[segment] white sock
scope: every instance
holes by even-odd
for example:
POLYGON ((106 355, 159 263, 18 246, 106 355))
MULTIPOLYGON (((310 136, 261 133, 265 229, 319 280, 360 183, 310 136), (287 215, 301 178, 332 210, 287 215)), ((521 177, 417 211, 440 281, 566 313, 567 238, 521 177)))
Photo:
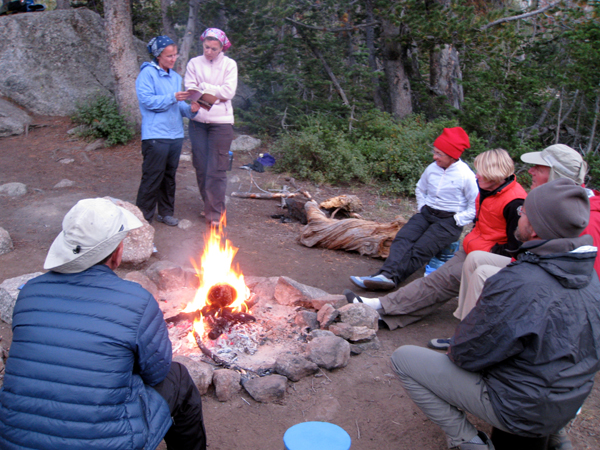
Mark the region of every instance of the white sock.
MULTIPOLYGON (((382 309, 382 306, 380 301, 379 298, 370 298, 362 297, 361 295, 362 302, 367 305, 377 310, 378 309, 382 309)), ((358 299, 355 298, 353 302, 356 303, 360 303, 358 299)))

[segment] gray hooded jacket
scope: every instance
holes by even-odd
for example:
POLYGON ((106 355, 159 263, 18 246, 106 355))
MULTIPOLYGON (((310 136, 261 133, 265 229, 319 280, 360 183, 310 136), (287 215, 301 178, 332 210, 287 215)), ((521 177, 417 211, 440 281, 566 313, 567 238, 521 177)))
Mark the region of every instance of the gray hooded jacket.
POLYGON ((496 414, 509 430, 518 435, 533 437, 545 436, 558 430, 574 417, 593 387, 594 374, 600 369, 600 283, 594 268, 596 253, 590 235, 572 239, 538 240, 526 242, 519 251, 517 260, 487 280, 477 305, 459 325, 451 342, 449 356, 454 363, 465 370, 482 373, 496 414))

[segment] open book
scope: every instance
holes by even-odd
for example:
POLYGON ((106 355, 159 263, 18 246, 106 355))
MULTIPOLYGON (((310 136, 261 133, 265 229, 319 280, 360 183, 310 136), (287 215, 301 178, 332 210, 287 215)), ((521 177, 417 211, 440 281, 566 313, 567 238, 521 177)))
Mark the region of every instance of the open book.
POLYGON ((218 102, 218 98, 214 94, 213 92, 207 90, 201 91, 195 88, 191 88, 186 91, 190 93, 188 100, 198 102, 202 108, 206 110, 210 110, 213 105, 218 102))

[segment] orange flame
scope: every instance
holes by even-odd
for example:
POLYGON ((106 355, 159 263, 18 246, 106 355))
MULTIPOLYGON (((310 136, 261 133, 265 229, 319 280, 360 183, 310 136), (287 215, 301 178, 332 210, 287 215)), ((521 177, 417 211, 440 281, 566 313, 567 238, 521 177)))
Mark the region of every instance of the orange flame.
MULTIPOLYGON (((217 284, 225 283, 230 285, 236 290, 237 296, 235 301, 230 306, 234 312, 244 312, 248 309, 244 301, 249 298, 250 292, 245 284, 243 275, 237 266, 232 268, 232 263, 238 249, 232 246, 230 241, 224 237, 223 229, 226 223, 225 213, 223 214, 218 226, 211 226, 210 230, 201 259, 200 269, 197 265, 195 260, 191 260, 200 280, 200 285, 192 302, 185 307, 184 312, 191 312, 200 310, 205 306, 209 289, 217 284)), ((194 322, 194 329, 199 336, 204 336, 204 320, 194 322)))

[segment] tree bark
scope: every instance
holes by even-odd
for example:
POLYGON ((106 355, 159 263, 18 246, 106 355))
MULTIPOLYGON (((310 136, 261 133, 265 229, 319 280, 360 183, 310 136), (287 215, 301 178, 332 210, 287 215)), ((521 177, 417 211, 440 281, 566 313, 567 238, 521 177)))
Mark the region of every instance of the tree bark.
MULTIPOLYGON (((371 81, 373 88, 373 98, 375 106, 380 110, 384 112, 384 104, 379 83, 379 78, 375 75, 378 71, 377 62, 375 51, 375 25, 371 25, 366 28, 365 33, 366 45, 368 52, 368 60, 370 68, 374 75, 371 79, 371 81)), ((372 0, 367 0, 366 4, 367 16, 367 20, 370 24, 374 22, 373 4, 372 0)))
POLYGON ((460 67, 458 52, 454 46, 450 45, 445 45, 442 47, 437 47, 430 55, 430 88, 433 93, 438 96, 446 96, 448 103, 454 108, 459 109, 464 99, 463 89, 460 80, 462 80, 462 73, 460 67))
POLYGON ((404 118, 412 113, 412 103, 410 82, 404 67, 404 57, 406 50, 399 41, 399 37, 402 31, 400 27, 393 25, 390 21, 383 21, 382 32, 384 68, 386 76, 390 95, 391 107, 391 113, 398 119, 404 118))
POLYGON ((200 5, 200 0, 189 0, 189 15, 185 33, 181 41, 179 48, 179 57, 175 66, 175 71, 183 76, 188 62, 190 58, 190 51, 197 31, 196 24, 198 21, 198 12, 200 5))
POLYGON ((161 0, 160 4, 161 12, 162 32, 166 35, 175 41, 176 39, 176 33, 172 22, 168 15, 168 8, 171 4, 173 0, 161 0))
POLYGON ((133 35, 130 2, 117 0, 104 0, 105 26, 108 38, 108 46, 111 68, 116 80, 116 97, 120 112, 139 127, 141 123, 141 115, 139 110, 135 86, 135 81, 139 71, 136 54, 133 43, 133 35))

